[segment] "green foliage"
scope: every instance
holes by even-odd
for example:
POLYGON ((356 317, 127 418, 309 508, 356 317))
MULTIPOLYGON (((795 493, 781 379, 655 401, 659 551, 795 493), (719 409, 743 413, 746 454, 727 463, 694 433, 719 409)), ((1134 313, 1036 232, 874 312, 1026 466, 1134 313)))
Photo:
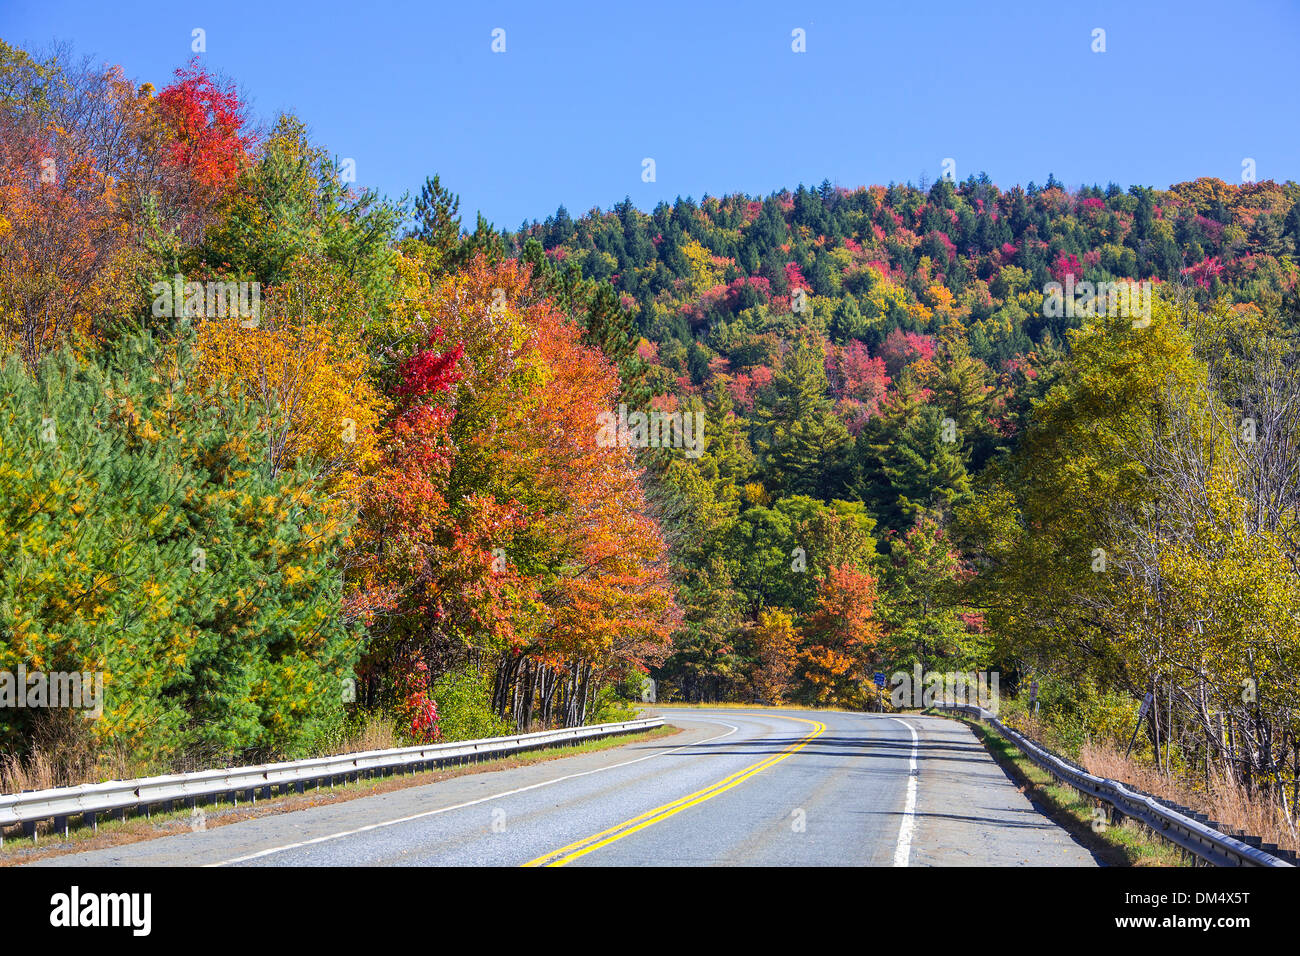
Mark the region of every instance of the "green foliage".
POLYGON ((833 414, 831 401, 826 397, 827 385, 822 349, 816 344, 806 340, 799 343, 776 373, 770 388, 763 396, 759 427, 759 447, 765 483, 776 494, 809 495, 824 499, 840 497, 849 472, 846 457, 851 437, 843 422, 833 414))
POLYGON ((343 180, 340 165, 308 141, 304 125, 297 118, 285 115, 278 120, 259 157, 244 174, 238 188, 223 205, 220 219, 208 232, 204 242, 191 253, 192 266, 204 266, 272 287, 289 277, 292 263, 303 256, 326 259, 362 290, 370 303, 378 308, 393 295, 391 242, 400 220, 400 210, 371 191, 355 191, 343 180))
MULTIPOLYGON (((335 505, 295 468, 270 477, 258 460, 251 414, 216 396, 195 395, 184 385, 194 365, 184 344, 168 346, 138 336, 99 360, 78 360, 65 352, 48 356, 34 374, 10 356, 0 371, 0 668, 102 673, 105 711, 92 728, 98 738, 159 758, 185 751, 299 754, 308 751, 342 719, 342 682, 351 672, 359 636, 341 614, 342 580, 333 562, 347 528, 335 505)), ((0 731, 7 746, 20 746, 31 732, 32 711, 4 709, 0 731)))
POLYGON ((910 670, 918 662, 924 671, 964 670, 988 665, 989 655, 982 636, 962 604, 960 586, 969 574, 944 531, 933 517, 923 514, 908 531, 891 539, 885 578, 885 619, 888 626, 885 641, 894 669, 910 670))
POLYGON ((414 204, 414 214, 415 224, 410 233, 430 247, 440 259, 445 259, 458 243, 460 238, 459 198, 441 185, 439 176, 434 175, 431 179, 427 178, 414 204))
POLYGON ((451 741, 483 738, 508 735, 513 729, 509 721, 498 716, 493 710, 491 704, 492 689, 490 675, 468 666, 462 666, 444 672, 433 682, 431 695, 437 706, 440 729, 444 740, 451 741))
POLYGON ((1146 495, 1146 472, 1135 451, 1151 442, 1174 407, 1194 408, 1204 402, 1197 384, 1205 379, 1205 366, 1196 359, 1185 319, 1173 305, 1159 301, 1150 327, 1137 328, 1127 319, 1100 320, 1072 335, 1072 351, 1059 379, 1034 410, 1033 422, 1013 456, 984 476, 980 495, 962 515, 963 533, 977 549, 976 599, 988 606, 992 629, 1028 653, 1055 657, 1076 667, 1114 668, 1114 626, 1097 607, 1113 600, 1117 577, 1104 571, 1127 547, 1116 515, 1137 516, 1146 495), (1089 654, 1070 653, 1082 642, 1089 654))
POLYGON ((628 697, 621 686, 610 683, 603 685, 599 690, 593 703, 590 722, 594 724, 625 721, 635 719, 639 712, 632 701, 640 699, 628 697))
POLYGON ((970 485, 954 426, 941 410, 932 406, 914 407, 898 413, 887 412, 885 416, 870 423, 858 438, 859 489, 866 500, 879 502, 878 512, 885 527, 897 531, 907 528, 921 515, 930 511, 949 511, 969 495, 970 485))

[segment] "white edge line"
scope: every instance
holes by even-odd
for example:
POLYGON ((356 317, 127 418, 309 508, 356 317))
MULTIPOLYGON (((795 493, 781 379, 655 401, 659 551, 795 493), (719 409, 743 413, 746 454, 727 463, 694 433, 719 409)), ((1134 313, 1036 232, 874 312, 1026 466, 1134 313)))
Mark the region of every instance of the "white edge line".
POLYGON ((908 728, 912 739, 912 750, 910 756, 908 782, 905 804, 893 861, 894 867, 907 867, 909 863, 912 838, 915 824, 915 813, 917 798, 917 772, 918 738, 915 728, 908 723, 898 718, 889 718, 908 728))
POLYGON ((636 758, 616 764, 570 774, 500 793, 445 807, 410 815, 324 836, 271 848, 243 856, 200 865, 205 868, 232 865, 295 849, 317 844, 440 814, 511 796, 564 781, 626 766, 718 740, 737 732, 739 728, 723 721, 715 721, 732 729, 719 735, 636 758))

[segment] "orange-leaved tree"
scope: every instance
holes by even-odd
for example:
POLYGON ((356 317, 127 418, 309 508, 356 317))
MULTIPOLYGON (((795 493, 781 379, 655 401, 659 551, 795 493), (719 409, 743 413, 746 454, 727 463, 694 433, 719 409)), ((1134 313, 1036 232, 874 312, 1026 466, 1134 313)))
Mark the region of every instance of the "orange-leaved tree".
POLYGON ((876 618, 877 582, 874 576, 851 565, 846 564, 830 568, 818 589, 815 608, 804 628, 807 645, 800 655, 803 678, 812 700, 820 704, 855 706, 860 703, 871 662, 871 654, 882 634, 882 623, 876 618))
POLYGON ((93 330, 96 317, 113 314, 133 301, 128 229, 118 214, 115 185, 90 155, 64 130, 55 126, 35 128, 0 109, 0 348, 16 351, 33 368, 40 356, 63 343, 83 346, 93 330))
POLYGON ((479 256, 434 284, 423 301, 430 311, 426 324, 460 345, 459 379, 445 401, 455 411, 449 427, 456 454, 447 481, 447 498, 461 523, 488 498, 509 511, 489 552, 480 536, 466 552, 492 556, 492 582, 483 593, 506 592, 510 599, 493 601, 510 619, 493 621, 492 631, 461 630, 459 638, 473 654, 489 651, 497 657, 496 708, 526 726, 536 713, 544 721, 581 722, 596 684, 622 669, 639 667, 662 656, 672 605, 664 561, 666 547, 655 521, 649 517, 639 472, 627 449, 597 444, 598 415, 609 408, 617 396, 618 374, 598 350, 582 345, 580 328, 531 288, 529 267, 514 260, 493 264, 479 256))

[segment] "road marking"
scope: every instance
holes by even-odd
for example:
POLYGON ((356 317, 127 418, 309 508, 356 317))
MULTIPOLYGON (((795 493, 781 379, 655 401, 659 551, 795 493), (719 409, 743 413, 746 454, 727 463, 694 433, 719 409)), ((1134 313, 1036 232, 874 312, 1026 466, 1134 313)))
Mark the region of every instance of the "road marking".
POLYGON ((724 721, 715 721, 731 728, 727 732, 696 742, 682 745, 612 765, 574 773, 496 794, 479 798, 455 805, 410 815, 324 836, 270 848, 246 855, 217 862, 203 864, 204 867, 216 867, 236 864, 295 849, 318 844, 444 813, 507 797, 565 781, 634 764, 639 762, 719 740, 738 732, 739 728, 724 721))
POLYGON ((790 716, 763 713, 761 716, 792 720, 812 725, 814 729, 797 743, 776 754, 734 773, 710 786, 648 811, 614 826, 529 861, 524 867, 551 866, 562 866, 598 849, 624 838, 691 807, 704 802, 736 786, 760 772, 796 753, 827 729, 824 723, 790 716))
POLYGON ((901 724, 910 731, 913 744, 909 763, 909 772, 906 798, 893 863, 894 867, 907 867, 909 863, 911 844, 915 823, 915 812, 917 797, 917 773, 918 739, 915 727, 898 718, 889 718, 901 724))

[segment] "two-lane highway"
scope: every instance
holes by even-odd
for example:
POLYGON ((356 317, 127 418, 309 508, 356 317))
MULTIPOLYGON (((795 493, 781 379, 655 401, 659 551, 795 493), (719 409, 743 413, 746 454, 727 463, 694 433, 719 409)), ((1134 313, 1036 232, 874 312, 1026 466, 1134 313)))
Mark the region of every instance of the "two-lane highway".
POLYGON ((54 857, 33 865, 533 865, 1096 865, 1090 853, 1030 805, 964 725, 940 718, 835 712, 661 708, 657 711, 684 732, 674 737, 447 780, 112 848, 54 857))

